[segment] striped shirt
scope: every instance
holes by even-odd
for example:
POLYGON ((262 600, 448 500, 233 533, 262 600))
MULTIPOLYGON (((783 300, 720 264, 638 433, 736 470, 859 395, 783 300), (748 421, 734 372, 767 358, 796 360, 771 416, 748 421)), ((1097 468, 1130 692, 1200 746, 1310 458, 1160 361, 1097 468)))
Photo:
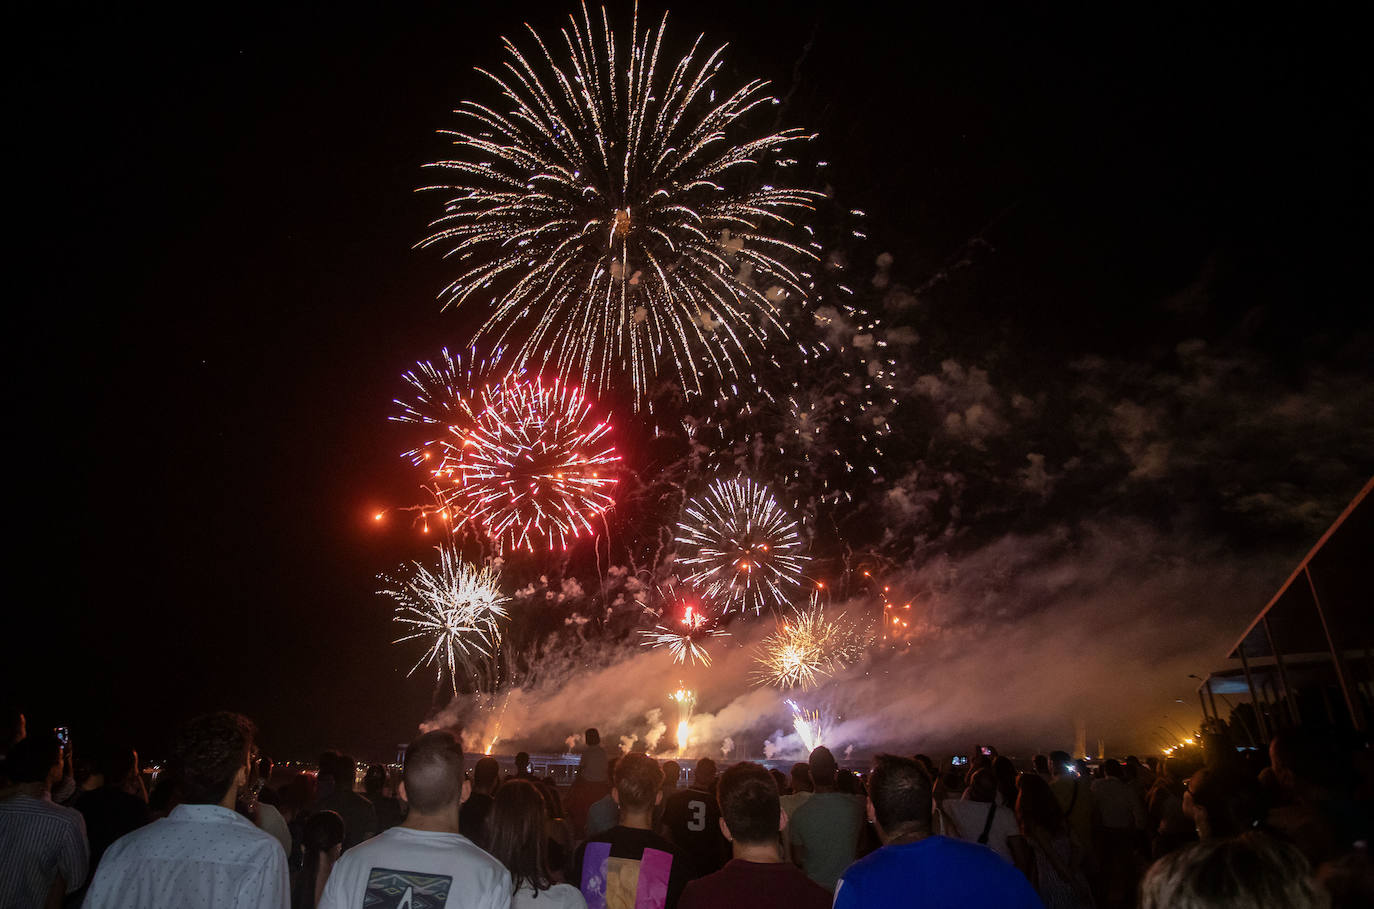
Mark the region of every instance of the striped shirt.
POLYGON ((62 876, 67 894, 84 884, 88 869, 89 852, 84 820, 79 812, 53 803, 46 792, 40 797, 18 794, 0 801, 0 907, 42 907, 58 875, 62 876))

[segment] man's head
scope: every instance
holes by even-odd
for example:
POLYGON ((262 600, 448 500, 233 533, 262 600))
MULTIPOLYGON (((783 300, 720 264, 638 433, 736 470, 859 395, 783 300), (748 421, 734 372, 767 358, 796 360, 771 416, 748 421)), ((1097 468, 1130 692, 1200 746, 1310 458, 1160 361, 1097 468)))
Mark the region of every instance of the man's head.
POLYGON ((622 819, 628 814, 650 811, 655 804, 663 798, 661 790, 663 775, 656 761, 644 754, 632 753, 619 759, 615 767, 613 796, 620 809, 622 819))
POLYGON ((1119 780, 1124 780, 1124 771, 1121 763, 1114 759, 1108 759, 1102 763, 1102 767, 1104 778, 1119 780))
POLYGON ((527 752, 521 751, 515 755, 516 775, 523 775, 528 774, 530 770, 530 757, 527 752))
POLYGON ((249 718, 236 713, 221 711, 196 717, 184 724, 178 732, 173 745, 173 758, 178 771, 182 802, 192 804, 222 804, 247 783, 256 729, 249 718))
POLYGON ((905 832, 924 833, 930 832, 932 809, 932 782, 922 767, 912 759, 885 754, 877 756, 869 784, 869 796, 874 819, 880 834, 886 840, 905 832))
POLYGON ((1050 775, 1050 765, 1048 755, 1042 754, 1037 754, 1033 757, 1032 764, 1033 770, 1037 775, 1046 776, 1050 775))
POLYGON ((769 771, 757 763, 742 762, 732 766, 721 775, 717 789, 717 794, 721 811, 722 831, 728 839, 744 844, 758 844, 776 842, 781 825, 780 799, 777 787, 769 771))
POLYGON ((694 776, 694 784, 697 789, 708 790, 714 787, 717 775, 717 767, 713 759, 705 756, 697 760, 694 776))
POLYGON ((793 792, 814 791, 814 786, 809 767, 806 763, 797 762, 792 766, 790 779, 793 792))
POLYGON ((589 746, 600 745, 600 737, 599 730, 593 727, 585 730, 584 739, 585 743, 589 746))
POLYGON ((387 778, 387 772, 385 766, 378 764, 374 764, 369 767, 364 776, 363 783, 365 793, 369 796, 379 796, 383 793, 387 778))
POLYGON ((499 781, 500 767, 499 762, 494 758, 485 755, 474 765, 472 784, 472 790, 489 795, 493 793, 499 781))
POLYGON ((14 783, 43 783, 49 786, 61 780, 62 770, 62 745, 53 733, 40 733, 21 739, 10 748, 5 764, 5 773, 14 783))
POLYGON ((336 791, 349 792, 354 790, 357 772, 357 762, 353 756, 346 754, 339 754, 335 760, 334 765, 334 774, 336 791))
POLYGON ((1070 768, 1072 758, 1068 753, 1061 750, 1056 750, 1051 752, 1049 756, 1050 766, 1050 772, 1053 777, 1057 778, 1073 772, 1070 768))
POLYGON ((662 769, 664 776, 664 788, 675 788, 681 775, 681 766, 675 761, 669 760, 662 763, 662 769))
POLYGON ((464 756, 460 740, 449 730, 438 730, 419 736, 407 747, 403 768, 403 785, 410 810, 425 815, 434 815, 457 809, 464 796, 464 756))
POLYGON ((831 751, 824 746, 819 746, 811 752, 808 762, 811 778, 817 790, 831 788, 835 786, 838 767, 837 763, 831 751))

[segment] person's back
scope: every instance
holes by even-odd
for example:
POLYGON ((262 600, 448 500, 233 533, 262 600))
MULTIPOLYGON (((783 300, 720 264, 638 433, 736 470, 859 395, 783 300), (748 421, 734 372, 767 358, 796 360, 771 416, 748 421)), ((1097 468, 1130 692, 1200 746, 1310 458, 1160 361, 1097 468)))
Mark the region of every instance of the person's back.
POLYGON ((855 859, 860 834, 864 819, 864 803, 861 797, 835 791, 838 767, 830 751, 822 746, 813 751, 809 760, 811 778, 817 790, 788 821, 788 838, 792 859, 804 869, 811 880, 832 891, 840 875, 855 859))
POLYGON ((376 811, 369 799, 353 790, 356 773, 356 762, 349 755, 340 755, 333 758, 333 765, 330 769, 333 782, 331 791, 316 802, 316 810, 333 810, 342 817, 346 826, 345 851, 376 834, 379 825, 376 811))
POLYGON ((485 850, 488 845, 487 823, 493 804, 493 794, 499 781, 500 767, 495 758, 484 757, 478 760, 474 768, 470 795, 460 809, 459 821, 461 833, 485 850))
POLYGON ((924 769, 912 759, 881 755, 871 777, 869 800, 875 826, 885 845, 847 868, 836 885, 834 908, 919 906, 923 909, 966 909, 971 906, 1005 909, 1043 909, 1042 904, 1022 873, 985 847, 931 834, 932 808, 932 783, 924 769))
POLYGON ((703 758, 697 762, 692 785, 688 789, 676 791, 665 802, 662 821, 669 839, 684 853, 689 862, 692 877, 701 877, 719 870, 728 859, 730 847, 720 830, 721 812, 714 792, 716 768, 713 759, 703 758))
POLYGON ((613 791, 620 810, 620 823, 610 830, 592 837, 577 850, 574 864, 575 878, 589 909, 675 909, 687 877, 684 859, 674 845, 651 831, 653 806, 661 800, 662 772, 654 760, 642 754, 629 754, 617 763, 613 791))
POLYGON ((725 906, 747 906, 753 909, 825 909, 831 904, 831 895, 783 856, 779 841, 781 809, 777 787, 767 770, 758 764, 742 762, 733 766, 722 775, 717 791, 721 814, 719 829, 731 843, 732 857, 721 870, 690 882, 683 894, 679 909, 712 909, 725 906))
POLYGON ((991 770, 984 769, 974 773, 963 799, 946 799, 941 801, 939 814, 934 818, 934 831, 954 839, 985 845, 1010 864, 1015 862, 1013 851, 1021 835, 1014 808, 1003 803, 991 770))
POLYGON ((24 738, 12 747, 6 759, 6 771, 17 791, 0 801, 0 906, 43 906, 54 895, 59 898, 76 890, 86 881, 89 864, 89 851, 83 817, 78 811, 53 803, 49 788, 62 777, 62 748, 56 736, 46 734, 24 738))
POLYGON ((373 805, 377 818, 377 831, 381 832, 401 823, 405 814, 403 807, 397 797, 384 795, 387 778, 387 771, 383 765, 375 764, 368 768, 364 781, 365 796, 373 805))
POLYGON ((421 736, 406 749, 403 788, 411 809, 403 824, 390 829, 344 852, 333 868, 320 901, 320 909, 359 909, 376 906, 423 906, 442 909, 508 909, 512 895, 511 876, 502 865, 459 832, 459 811, 464 789, 462 748, 454 736, 446 731, 435 731, 421 736))
POLYGON ((1071 764, 1067 752, 1056 751, 1051 754, 1051 789, 1068 823, 1070 835, 1079 848, 1089 850, 1093 844, 1094 801, 1091 790, 1091 781, 1078 775, 1076 768, 1071 764))
POLYGON ((254 732, 251 722, 237 714, 217 713, 194 718, 179 731, 173 755, 182 801, 169 815, 118 839, 104 854, 83 906, 98 909, 109 907, 285 907, 290 903, 286 856, 277 840, 233 809, 240 789, 247 784, 254 732))

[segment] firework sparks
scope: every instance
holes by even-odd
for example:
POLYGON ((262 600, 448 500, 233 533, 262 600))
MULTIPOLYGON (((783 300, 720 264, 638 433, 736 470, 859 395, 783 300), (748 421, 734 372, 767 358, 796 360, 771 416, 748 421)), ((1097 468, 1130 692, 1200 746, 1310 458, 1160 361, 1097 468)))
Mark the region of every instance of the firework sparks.
POLYGON ((405 626, 406 633, 392 643, 424 639, 430 644, 427 652, 413 665, 408 676, 424 664, 434 666, 440 682, 446 672, 456 694, 458 674, 473 675, 482 663, 493 658, 500 643, 499 620, 506 617, 506 598, 499 591, 497 573, 490 568, 480 568, 461 561, 451 549, 440 546, 438 571, 414 561, 403 578, 396 581, 384 575, 378 577, 392 586, 377 592, 396 601, 395 621, 405 626))
POLYGON ((865 653, 871 636, 840 614, 833 620, 827 620, 817 598, 814 594, 808 606, 779 621, 777 629, 759 644, 755 660, 762 668, 755 671, 755 679, 762 684, 770 684, 783 689, 799 687, 805 690, 819 684, 822 679, 859 661, 865 653))
POLYGON ((438 364, 422 363, 405 377, 418 393, 391 419, 441 428, 433 437, 405 454, 414 464, 427 464, 439 508, 425 510, 455 524, 467 522, 482 529, 500 552, 508 548, 566 549, 571 539, 596 532, 592 522, 611 508, 615 478, 609 474, 620 459, 608 441, 610 422, 595 418, 592 405, 579 389, 557 381, 511 378, 473 388, 471 372, 464 372, 460 362, 444 351, 438 364))
POLYGON ((803 708, 795 700, 788 699, 784 701, 792 712, 794 732, 798 735, 808 753, 826 744, 830 724, 828 718, 818 710, 803 708))
POLYGON ((690 719, 697 700, 695 691, 681 686, 669 696, 678 706, 679 721, 676 736, 679 756, 684 753, 689 743, 689 737, 690 719))
POLYGON ((718 628, 714 617, 689 603, 681 604, 681 618, 675 622, 659 624, 651 631, 640 632, 646 647, 667 647, 676 663, 688 663, 699 662, 704 666, 710 666, 711 660, 704 645, 712 638, 728 636, 728 633, 718 628))
POLYGON ((769 158, 782 168, 797 164, 787 151, 811 137, 796 129, 757 133, 750 124, 765 106, 778 103, 757 79, 732 92, 716 86, 724 47, 705 54, 700 36, 680 62, 658 66, 667 21, 641 31, 636 9, 626 58, 621 56, 604 7, 598 30, 585 6, 562 31, 567 53, 562 61, 532 28, 535 52, 528 56, 508 39, 504 75, 478 70, 498 87, 504 111, 472 100, 459 103, 463 128, 449 132, 459 158, 435 163, 448 182, 422 188, 447 193, 444 210, 421 245, 442 247, 457 263, 458 274, 440 296, 448 306, 475 297, 494 300, 494 311, 479 333, 514 348, 517 366, 554 367, 604 391, 618 374, 628 374, 638 408, 649 381, 669 358, 683 388, 700 393, 703 372, 735 375, 750 345, 785 333, 776 319, 778 302, 788 296, 804 297, 811 277, 782 261, 812 263, 815 249, 785 239, 797 216, 813 209, 821 193, 747 181, 743 176, 769 158))
POLYGON ((736 607, 743 611, 760 611, 766 605, 780 608, 800 585, 802 567, 805 562, 797 524, 781 507, 766 488, 746 478, 714 482, 703 495, 687 503, 676 541, 680 548, 679 561, 693 572, 683 582, 702 591, 708 599, 736 607))

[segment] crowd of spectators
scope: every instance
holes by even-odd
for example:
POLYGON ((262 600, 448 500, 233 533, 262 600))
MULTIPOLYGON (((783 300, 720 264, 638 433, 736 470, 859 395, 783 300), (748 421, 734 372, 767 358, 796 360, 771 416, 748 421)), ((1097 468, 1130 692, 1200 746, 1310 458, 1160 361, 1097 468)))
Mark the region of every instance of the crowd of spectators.
POLYGON ((829 749, 818 747, 786 773, 744 760, 722 769, 705 756, 686 768, 639 753, 607 753, 595 729, 587 730, 576 777, 569 788, 535 775, 523 751, 510 775, 490 756, 469 764, 455 731, 430 731, 409 744, 399 773, 331 751, 320 755, 316 771, 277 766, 256 751, 257 729, 241 714, 213 713, 190 720, 177 732, 171 759, 149 791, 132 748, 99 749, 75 761, 70 744, 49 733, 28 735, 19 716, 7 743, 0 779, 0 907, 246 907, 352 909, 367 907, 533 907, 537 909, 700 909, 734 906, 797 909, 903 906, 1116 909, 1175 907, 1349 907, 1374 905, 1374 880, 1368 854, 1373 778, 1369 751, 1331 735, 1285 730, 1264 754, 1239 752, 1221 737, 1177 759, 1085 762, 1058 751, 1018 764, 987 745, 956 761, 880 754, 864 776, 842 769, 829 749))

